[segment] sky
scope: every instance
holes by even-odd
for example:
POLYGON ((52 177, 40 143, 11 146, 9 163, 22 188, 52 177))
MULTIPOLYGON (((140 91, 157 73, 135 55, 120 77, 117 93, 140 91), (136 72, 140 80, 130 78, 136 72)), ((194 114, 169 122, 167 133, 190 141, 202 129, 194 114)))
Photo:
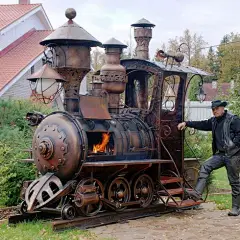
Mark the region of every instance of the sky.
MULTIPOLYGON (((42 3, 45 10, 53 27, 56 28, 64 24, 67 20, 65 16, 65 10, 70 7, 76 9, 77 15, 74 21, 86 30, 102 43, 113 37, 123 42, 130 42, 130 36, 133 38, 132 43, 135 44, 133 37, 133 29, 129 26, 142 18, 145 18, 156 25, 153 29, 153 37, 150 43, 150 58, 153 58, 157 48, 160 48, 163 43, 167 43, 169 38, 182 35, 184 30, 188 28, 192 33, 196 33, 203 36, 204 40, 210 45, 214 45, 218 44, 224 35, 231 32, 235 33, 240 32, 240 13, 239 15, 240 4, 240 0, 147 0, 83 0, 31 0, 31 3, 42 3)), ((0 0, 0 4, 16 4, 19 0, 0 0)))

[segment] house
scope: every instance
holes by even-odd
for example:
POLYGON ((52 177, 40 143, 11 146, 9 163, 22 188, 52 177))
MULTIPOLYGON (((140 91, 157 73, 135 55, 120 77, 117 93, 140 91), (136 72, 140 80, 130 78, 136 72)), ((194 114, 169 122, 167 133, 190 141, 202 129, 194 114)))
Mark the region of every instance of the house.
MULTIPOLYGON (((48 17, 41 4, 31 4, 29 0, 19 0, 18 4, 12 4, 0 5, 0 98, 6 99, 13 98, 29 98, 32 94, 29 82, 27 79, 30 75, 42 67, 44 55, 44 47, 38 43, 52 33, 53 29, 48 17)), ((81 84, 80 93, 83 94, 87 94, 87 81, 85 76, 81 84)))
POLYGON ((43 46, 39 45, 39 42, 51 33, 53 29, 49 20, 41 4, 30 4, 30 0, 19 0, 19 4, 0 5, 0 97, 5 99, 10 98, 29 98, 32 92, 28 81, 26 81, 27 77, 37 70, 43 65, 42 60, 44 56, 43 52, 44 50, 43 46))
POLYGON ((211 101, 215 100, 220 97, 228 99, 229 94, 231 93, 231 89, 233 89, 233 85, 234 85, 233 81, 230 83, 225 82, 220 84, 217 84, 217 81, 213 81, 210 83, 204 83, 203 85, 203 89, 206 95, 206 97, 205 101, 211 101))

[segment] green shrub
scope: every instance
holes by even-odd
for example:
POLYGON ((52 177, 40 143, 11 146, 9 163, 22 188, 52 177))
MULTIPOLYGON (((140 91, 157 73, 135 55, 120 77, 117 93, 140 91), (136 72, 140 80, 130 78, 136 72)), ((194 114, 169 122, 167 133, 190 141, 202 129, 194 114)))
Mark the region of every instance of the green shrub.
MULTIPOLYGON (((189 130, 191 130, 187 128, 185 132, 184 155, 185 158, 197 158, 199 162, 199 169, 200 171, 200 167, 203 163, 205 161, 212 156, 212 136, 211 132, 206 132, 196 131, 195 134, 190 135, 189 130)), ((207 184, 209 187, 212 183, 214 178, 212 174, 211 174, 209 178, 208 179, 207 184)), ((196 178, 195 181, 197 180, 196 178)))
POLYGON ((200 162, 207 160, 211 155, 212 157, 212 136, 211 132, 206 132, 196 131, 194 135, 193 133, 192 136, 187 129, 185 132, 185 136, 184 153, 184 157, 187 158, 191 158, 196 157, 202 161, 200 162))
POLYGON ((46 113, 51 111, 51 109, 38 103, 32 103, 31 101, 23 100, 12 100, 6 101, 0 100, 0 112, 1 110, 0 119, 0 205, 16 205, 20 200, 19 196, 21 188, 23 181, 28 180, 34 179, 36 171, 34 164, 21 163, 20 159, 29 158, 28 153, 22 151, 25 149, 29 149, 31 147, 33 128, 29 126, 25 118, 27 112, 35 110, 41 112, 46 113))
MULTIPOLYGON (((28 164, 20 162, 19 159, 25 158, 25 154, 20 152, 19 146, 14 149, 5 144, 0 143, 0 205, 4 205, 9 206, 16 205, 20 200, 20 192, 23 181, 33 179, 35 175, 36 171, 34 164, 28 164)), ((21 136, 21 134, 18 135, 21 136)))

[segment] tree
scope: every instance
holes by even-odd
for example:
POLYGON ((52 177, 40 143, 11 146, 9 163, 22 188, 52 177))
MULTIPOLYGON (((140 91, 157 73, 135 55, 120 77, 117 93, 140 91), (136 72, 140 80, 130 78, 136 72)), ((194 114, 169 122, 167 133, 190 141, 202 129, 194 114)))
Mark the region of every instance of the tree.
POLYGON ((179 50, 179 46, 180 46, 180 50, 186 57, 184 61, 185 64, 191 65, 196 67, 205 68, 206 66, 206 58, 202 52, 202 50, 207 44, 206 40, 205 42, 202 36, 195 33, 191 33, 189 29, 186 29, 183 33, 183 35, 179 37, 171 38, 168 40, 168 44, 167 51, 171 51, 175 52, 179 50))
POLYGON ((199 89, 199 76, 194 76, 191 80, 188 92, 188 99, 191 101, 199 101, 196 94, 198 93, 199 89))
POLYGON ((219 71, 218 75, 220 84, 221 83, 234 81, 234 87, 231 92, 230 95, 229 99, 228 99, 230 103, 229 105, 229 109, 235 114, 239 115, 240 113, 239 105, 240 97, 240 57, 240 34, 236 33, 232 33, 224 35, 219 46, 217 50, 218 62, 219 71))
POLYGON ((91 53, 91 60, 93 71, 97 71, 100 70, 103 65, 104 65, 105 61, 105 54, 103 50, 99 50, 101 49, 97 47, 93 49, 91 53))
POLYGON ((218 69, 217 66, 217 57, 213 49, 213 47, 210 47, 208 53, 207 57, 208 63, 208 69, 211 73, 216 74, 218 69))
POLYGON ((236 33, 237 34, 231 33, 226 35, 225 35, 221 41, 221 45, 218 48, 218 62, 220 70, 219 74, 219 78, 220 82, 229 82, 233 79, 236 79, 240 71, 240 42, 240 34, 236 33))

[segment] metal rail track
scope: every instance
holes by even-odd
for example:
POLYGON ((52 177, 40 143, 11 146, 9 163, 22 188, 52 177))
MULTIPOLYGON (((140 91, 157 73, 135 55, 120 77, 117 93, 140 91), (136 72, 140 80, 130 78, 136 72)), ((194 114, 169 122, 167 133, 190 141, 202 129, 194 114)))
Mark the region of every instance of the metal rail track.
POLYGON ((24 215, 19 214, 15 215, 9 216, 8 220, 8 224, 16 224, 20 222, 38 220, 42 219, 51 221, 53 231, 60 231, 73 228, 85 229, 94 227, 101 226, 113 223, 124 222, 135 219, 169 213, 175 211, 172 209, 167 210, 163 204, 157 204, 159 205, 154 205, 147 208, 142 208, 130 209, 120 212, 102 212, 95 216, 91 217, 79 217, 72 220, 64 220, 60 219, 60 212, 56 210, 51 212, 49 209, 44 209, 43 211, 24 215))

